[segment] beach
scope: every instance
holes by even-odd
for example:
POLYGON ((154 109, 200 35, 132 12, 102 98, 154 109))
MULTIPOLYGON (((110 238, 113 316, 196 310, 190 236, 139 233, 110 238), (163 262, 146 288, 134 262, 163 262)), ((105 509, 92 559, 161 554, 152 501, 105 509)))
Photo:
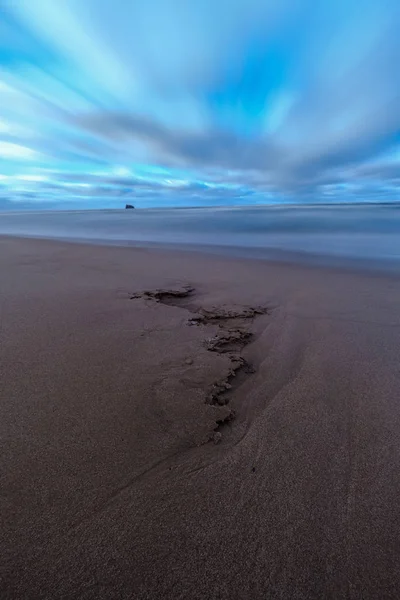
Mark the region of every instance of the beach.
POLYGON ((0 594, 3 599, 259 599, 371 599, 400 597, 400 365, 400 279, 397 275, 179 251, 0 237, 1 350, 0 457, 1 487, 0 594))

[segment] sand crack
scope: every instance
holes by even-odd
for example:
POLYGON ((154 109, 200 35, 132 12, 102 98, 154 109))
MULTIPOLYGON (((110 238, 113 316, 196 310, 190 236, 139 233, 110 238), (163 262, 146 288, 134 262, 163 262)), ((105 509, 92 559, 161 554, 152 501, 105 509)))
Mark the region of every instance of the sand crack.
POLYGON ((181 306, 180 301, 187 298, 193 294, 194 288, 189 285, 185 285, 180 288, 170 289, 159 289, 134 293, 131 297, 131 299, 151 299, 163 304, 175 306, 181 306))
POLYGON ((198 314, 189 320, 190 324, 207 323, 212 323, 220 321, 225 321, 241 319, 241 320, 254 319, 257 315, 268 314, 268 309, 264 307, 245 307, 247 306, 235 308, 219 307, 207 308, 199 307, 198 314))
MULTIPOLYGON (((244 377, 255 372, 254 366, 248 363, 241 355, 243 348, 252 342, 253 336, 250 327, 255 318, 261 315, 269 314, 268 308, 260 306, 224 306, 207 308, 195 305, 192 301, 196 291, 190 284, 176 288, 159 289, 134 293, 130 299, 149 299, 167 305, 187 309, 193 314, 188 320, 188 325, 203 326, 217 326, 217 330, 213 337, 205 339, 204 344, 207 351, 228 356, 230 361, 229 369, 222 378, 214 382, 206 393, 205 403, 215 406, 228 406, 234 392, 244 382, 244 377)), ((221 430, 232 422, 237 414, 232 409, 228 414, 224 413, 224 417, 216 420, 213 439, 215 443, 221 442, 222 437, 221 430)))

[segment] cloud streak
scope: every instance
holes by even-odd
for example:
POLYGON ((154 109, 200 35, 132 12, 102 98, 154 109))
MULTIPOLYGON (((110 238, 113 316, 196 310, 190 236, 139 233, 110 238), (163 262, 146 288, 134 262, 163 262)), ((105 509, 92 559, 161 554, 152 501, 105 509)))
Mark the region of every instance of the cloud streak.
POLYGON ((70 0, 61 4, 48 0, 0 0, 0 186, 0 208, 15 205, 72 206, 117 206, 128 196, 141 206, 233 202, 254 203, 292 201, 398 200, 400 161, 400 77, 399 6, 397 0, 328 0, 320 4, 309 0, 207 0, 197 3, 184 3, 177 0, 116 1, 100 0, 70 0))

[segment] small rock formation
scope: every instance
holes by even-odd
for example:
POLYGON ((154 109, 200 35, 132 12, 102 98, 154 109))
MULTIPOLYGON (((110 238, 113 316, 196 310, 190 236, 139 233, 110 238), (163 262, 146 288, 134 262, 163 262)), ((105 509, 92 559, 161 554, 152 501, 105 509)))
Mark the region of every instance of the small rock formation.
POLYGON ((132 209, 136 208, 134 206, 130 204, 126 204, 125 209, 132 209))

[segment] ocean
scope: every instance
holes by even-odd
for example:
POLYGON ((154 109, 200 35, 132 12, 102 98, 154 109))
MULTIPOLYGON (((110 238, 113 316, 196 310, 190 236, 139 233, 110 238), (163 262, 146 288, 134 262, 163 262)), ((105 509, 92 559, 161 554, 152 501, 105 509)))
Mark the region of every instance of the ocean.
POLYGON ((298 260, 319 263, 356 264, 400 270, 400 205, 394 204, 355 204, 349 205, 304 205, 204 208, 64 211, 10 212, 0 214, 0 234, 27 237, 34 237, 91 243, 182 248, 224 254, 281 260, 298 260))

